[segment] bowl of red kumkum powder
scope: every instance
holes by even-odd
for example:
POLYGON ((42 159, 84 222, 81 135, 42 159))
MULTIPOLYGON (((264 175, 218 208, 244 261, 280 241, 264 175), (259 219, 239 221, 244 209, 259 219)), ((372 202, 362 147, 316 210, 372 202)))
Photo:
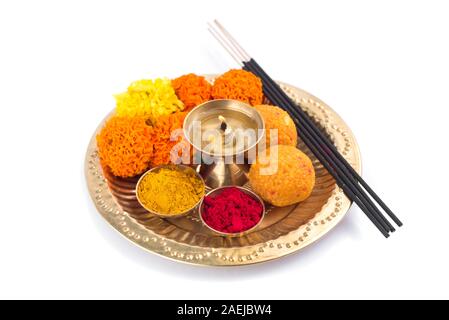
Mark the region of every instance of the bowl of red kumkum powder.
POLYGON ((214 189, 206 194, 199 207, 200 217, 204 225, 218 235, 231 237, 242 236, 255 230, 262 222, 265 212, 265 206, 263 200, 257 194, 246 188, 238 186, 226 186, 214 189))

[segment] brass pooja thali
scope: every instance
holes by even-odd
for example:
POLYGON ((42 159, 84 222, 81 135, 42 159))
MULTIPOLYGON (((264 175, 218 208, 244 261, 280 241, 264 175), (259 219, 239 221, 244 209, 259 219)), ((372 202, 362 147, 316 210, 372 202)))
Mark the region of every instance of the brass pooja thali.
MULTIPOLYGON (((99 126, 89 143, 85 163, 85 173, 89 192, 99 212, 110 225, 131 242, 151 252, 178 261, 198 265, 225 266, 234 266, 252 264, 276 259, 300 250, 322 237, 341 221, 349 209, 351 202, 336 184, 333 178, 322 166, 301 140, 298 144, 298 148, 307 154, 313 162, 316 179, 313 191, 308 199, 298 204, 282 207, 266 206, 265 216, 261 224, 253 231, 240 237, 225 237, 215 233, 203 225, 197 209, 185 216, 176 218, 162 218, 152 214, 142 208, 137 199, 135 189, 139 177, 131 178, 120 178, 115 176, 108 170, 101 167, 95 138, 110 115, 99 126)), ((358 145, 350 129, 334 110, 317 98, 302 90, 290 85, 280 83, 281 88, 297 103, 305 110, 326 133, 349 163, 360 173, 361 169, 361 162, 358 145)), ((206 76, 208 81, 213 82, 216 76, 206 76)))

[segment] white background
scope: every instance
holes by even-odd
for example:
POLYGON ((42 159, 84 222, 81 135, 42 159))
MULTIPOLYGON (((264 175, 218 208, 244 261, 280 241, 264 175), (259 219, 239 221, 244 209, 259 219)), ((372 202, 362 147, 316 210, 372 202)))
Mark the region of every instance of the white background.
POLYGON ((2 1, 0 5, 0 155, 0 298, 215 298, 280 298, 295 299, 318 298, 448 298, 449 274, 448 144, 449 72, 449 7, 445 1, 142 1, 2 1), (343 222, 322 240, 302 252, 274 262, 249 267, 220 269, 186 266, 149 254, 127 242, 103 221, 90 200, 84 180, 83 163, 87 144, 98 123, 114 106, 113 94, 123 91, 132 80, 164 76, 172 78, 187 73, 221 73, 236 65, 207 32, 205 22, 217 17, 273 77, 298 86, 319 97, 340 113, 356 134, 362 152, 364 176, 405 222, 405 226, 388 240, 383 238, 358 208, 353 207, 343 222))

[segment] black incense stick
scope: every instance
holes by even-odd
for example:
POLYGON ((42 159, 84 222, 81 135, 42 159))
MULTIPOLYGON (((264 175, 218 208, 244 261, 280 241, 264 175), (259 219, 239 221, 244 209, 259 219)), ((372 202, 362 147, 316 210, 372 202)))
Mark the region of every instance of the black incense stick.
POLYGON ((389 237, 389 232, 395 232, 394 228, 372 200, 376 202, 398 226, 402 226, 402 222, 397 217, 338 151, 334 145, 301 107, 295 103, 265 71, 260 66, 254 59, 249 56, 246 52, 220 23, 214 21, 214 25, 209 25, 209 30, 212 34, 241 66, 248 71, 252 72, 262 80, 264 93, 269 100, 289 113, 293 120, 298 130, 298 135, 322 164, 335 179, 337 183, 351 200, 355 202, 385 237, 389 237))

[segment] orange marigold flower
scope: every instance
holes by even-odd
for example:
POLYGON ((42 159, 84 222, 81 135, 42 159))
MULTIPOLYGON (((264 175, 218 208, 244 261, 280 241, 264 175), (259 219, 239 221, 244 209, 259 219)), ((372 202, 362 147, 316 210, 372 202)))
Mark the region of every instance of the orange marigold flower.
POLYGON ((150 164, 153 166, 170 163, 172 159, 182 155, 182 149, 176 150, 173 147, 178 144, 184 148, 191 148, 188 144, 186 145, 187 140, 185 140, 182 132, 183 122, 187 112, 178 112, 176 113, 159 117, 154 129, 152 141, 154 148, 154 152, 150 164))
POLYGON ((172 80, 172 85, 178 98, 184 103, 186 110, 184 111, 188 111, 192 109, 196 106, 211 99, 211 85, 203 76, 199 76, 192 73, 189 74, 185 75, 172 80))
POLYGON ((105 125, 96 138, 101 164, 108 167, 114 175, 121 177, 131 177, 143 173, 148 167, 153 154, 153 142, 151 138, 153 134, 153 128, 146 123, 146 118, 142 117, 124 117, 114 116, 105 123, 105 125))
POLYGON ((214 84, 212 87, 212 97, 215 99, 232 99, 242 101, 254 106, 261 104, 263 100, 262 81, 252 73, 241 69, 234 69, 225 73, 216 79, 214 84))
POLYGON ((147 117, 123 117, 115 115, 108 120, 102 130, 97 136, 97 143, 101 166, 109 168, 112 174, 119 177, 134 177, 157 165, 166 164, 178 159, 191 160, 191 149, 189 144, 184 137, 182 132, 183 122, 187 112, 177 112, 172 114, 159 117, 156 124, 152 125, 147 117), (182 158, 184 155, 188 159, 182 158))

